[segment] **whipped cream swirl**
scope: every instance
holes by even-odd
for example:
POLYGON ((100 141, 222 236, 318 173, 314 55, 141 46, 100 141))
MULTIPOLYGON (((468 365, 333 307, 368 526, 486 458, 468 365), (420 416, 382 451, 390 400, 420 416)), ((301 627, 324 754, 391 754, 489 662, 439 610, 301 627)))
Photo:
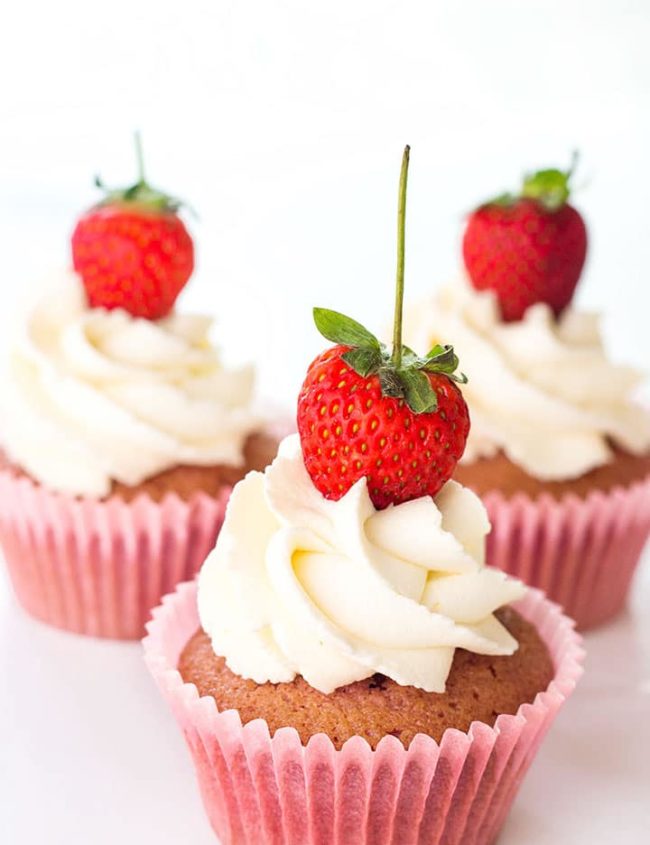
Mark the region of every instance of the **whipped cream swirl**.
POLYGON ((11 349, 0 400, 3 447, 12 460, 49 488, 70 494, 103 497, 109 494, 114 480, 132 486, 174 465, 242 464, 244 440, 260 420, 248 409, 254 380, 252 369, 225 370, 208 338, 212 320, 202 316, 173 314, 157 322, 136 318, 121 310, 89 309, 80 279, 70 273, 29 312, 11 349))
POLYGON ((650 450, 650 415, 633 402, 633 394, 644 378, 634 369, 609 363, 603 347, 598 316, 568 307, 557 320, 548 306, 540 303, 529 308, 520 322, 502 322, 495 297, 491 292, 477 293, 463 280, 443 288, 435 298, 411 309, 406 318, 405 339, 416 348, 428 348, 435 342, 453 342, 469 381, 462 389, 471 412, 472 426, 462 463, 493 456, 501 450, 528 474, 542 480, 573 479, 611 460, 611 442, 630 453, 641 454, 650 450))
POLYGON ((198 604, 202 628, 210 635, 214 650, 236 674, 259 683, 290 682, 299 674, 313 687, 325 693, 380 672, 403 685, 411 685, 432 692, 443 692, 456 647, 482 654, 510 655, 518 645, 492 612, 523 595, 524 585, 484 565, 485 536, 490 528, 484 507, 471 491, 450 480, 435 498, 424 497, 376 512, 368 494, 366 479, 361 479, 338 501, 328 501, 315 489, 306 471, 297 434, 284 439, 277 458, 265 473, 251 472, 234 489, 217 545, 205 563, 199 577, 198 604))

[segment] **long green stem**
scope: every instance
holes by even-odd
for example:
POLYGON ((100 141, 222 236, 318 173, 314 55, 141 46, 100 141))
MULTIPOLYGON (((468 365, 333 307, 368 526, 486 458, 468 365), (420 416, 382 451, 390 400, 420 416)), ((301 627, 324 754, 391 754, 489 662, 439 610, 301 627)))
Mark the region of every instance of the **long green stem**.
POLYGON ((138 180, 142 185, 145 181, 144 162, 141 135, 138 129, 134 134, 134 139, 138 172, 138 180))
POLYGON ((402 355, 402 332, 404 285, 405 244, 405 218, 408 172, 410 153, 410 148, 407 144, 404 150, 402 161, 399 184, 398 203, 397 247, 396 293, 395 304, 393 338, 392 363, 397 370, 401 367, 402 355))

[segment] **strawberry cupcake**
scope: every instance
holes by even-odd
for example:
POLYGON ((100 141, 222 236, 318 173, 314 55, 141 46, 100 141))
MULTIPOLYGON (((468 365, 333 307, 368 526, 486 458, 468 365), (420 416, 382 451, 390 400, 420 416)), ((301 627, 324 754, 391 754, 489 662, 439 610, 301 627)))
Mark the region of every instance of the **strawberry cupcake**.
POLYGON ((479 208, 469 219, 462 244, 467 275, 409 313, 406 332, 412 343, 431 342, 441 336, 452 335, 472 380, 462 388, 472 416, 472 433, 454 478, 481 495, 494 526, 488 542, 488 562, 544 590, 586 629, 604 622, 623 609, 631 580, 650 530, 650 413, 634 400, 643 375, 628 367, 612 363, 605 354, 597 316, 572 307, 571 299, 583 266, 587 245, 586 228, 579 213, 568 203, 570 173, 548 170, 527 177, 520 196, 504 196, 479 208))
POLYGON ((209 338, 210 318, 174 312, 174 302, 193 270, 193 246, 173 199, 150 188, 142 178, 130 190, 112 193, 79 221, 73 236, 74 271, 62 274, 21 320, 9 353, 0 404, 0 541, 18 600, 35 618, 74 632, 114 638, 140 638, 151 608, 180 581, 193 577, 214 543, 232 485, 252 469, 263 469, 276 453, 277 440, 266 432, 262 417, 251 409, 253 370, 225 370, 209 338))
MULTIPOLYGON (((488 524, 485 509, 475 494, 449 478, 463 451, 469 428, 468 409, 456 384, 457 359, 449 346, 420 358, 400 342, 403 263, 399 261, 395 341, 391 352, 360 324, 336 312, 315 309, 316 325, 336 345, 313 360, 298 400, 298 434, 283 440, 277 457, 264 473, 252 472, 234 488, 221 533, 196 582, 181 585, 155 612, 144 643, 147 663, 174 712, 191 750, 209 820, 222 843, 329 842, 493 842, 543 735, 580 674, 581 648, 571 622, 538 592, 483 564, 488 524)), ((403 223, 408 155, 406 148, 400 183, 399 254, 403 260, 403 223)))

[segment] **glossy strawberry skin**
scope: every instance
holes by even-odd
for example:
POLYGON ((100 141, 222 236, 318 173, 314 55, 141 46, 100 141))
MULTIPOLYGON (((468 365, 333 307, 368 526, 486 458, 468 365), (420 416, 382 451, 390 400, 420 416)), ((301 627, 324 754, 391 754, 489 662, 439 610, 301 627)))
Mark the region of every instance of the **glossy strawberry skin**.
POLYGON ((493 290, 497 295, 504 321, 519 320, 532 304, 545 301, 558 316, 571 300, 585 261, 587 246, 587 231, 582 217, 571 205, 565 204, 557 210, 549 211, 536 201, 528 199, 518 199, 511 204, 501 205, 497 203, 482 206, 470 216, 463 238, 463 258, 473 287, 478 290, 493 290))
POLYGON ((123 308, 135 316, 153 320, 161 318, 170 312, 178 295, 191 275, 194 265, 194 251, 192 239, 180 218, 172 212, 154 212, 120 204, 106 204, 93 208, 79 220, 72 236, 73 267, 82 279, 91 306, 109 309, 123 308))
POLYGON ((327 499, 338 500, 362 477, 367 477, 369 494, 377 509, 424 496, 434 496, 451 476, 463 452, 469 429, 469 416, 467 406, 458 387, 444 374, 427 374, 438 397, 438 408, 436 412, 415 414, 402 399, 383 396, 377 374, 364 378, 351 369, 340 356, 350 348, 340 345, 329 349, 317 357, 310 366, 298 399, 297 421, 306 468, 315 486, 327 499))

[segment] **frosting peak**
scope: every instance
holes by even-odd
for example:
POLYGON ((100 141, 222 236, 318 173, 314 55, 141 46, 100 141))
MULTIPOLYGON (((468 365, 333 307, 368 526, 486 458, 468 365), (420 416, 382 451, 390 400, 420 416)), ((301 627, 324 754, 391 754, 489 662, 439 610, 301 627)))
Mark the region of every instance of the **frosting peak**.
POLYGON ((529 308, 520 322, 502 322, 495 297, 491 292, 478 293, 463 281, 444 287, 432 301, 412 309, 406 320, 405 334, 409 343, 427 344, 451 336, 470 380, 462 389, 471 411, 472 425, 463 462, 468 463, 483 457, 490 457, 500 450, 529 474, 542 480, 559 480, 577 477, 612 459, 610 441, 633 454, 650 450, 650 416, 637 407, 631 397, 643 378, 635 369, 610 363, 602 344, 598 316, 568 307, 557 320, 548 306, 540 303, 529 308))
POLYGON ((363 477, 339 501, 328 501, 314 488, 305 469, 297 435, 285 439, 277 458, 264 474, 253 471, 235 487, 215 550, 207 559, 200 574, 198 600, 201 625, 210 636, 216 653, 224 656, 231 670, 258 683, 290 682, 299 673, 313 687, 325 693, 379 672, 404 685, 413 685, 432 692, 443 692, 456 647, 484 654, 512 654, 518 645, 493 615, 495 609, 523 595, 523 585, 483 565, 484 541, 489 525, 484 508, 475 495, 451 480, 434 499, 426 497, 375 511, 363 477))
POLYGON ((217 351, 209 342, 210 319, 200 316, 173 314, 158 322, 136 318, 121 310, 89 309, 80 280, 71 272, 29 312, 12 347, 2 395, 2 438, 8 455, 39 481, 54 489, 74 495, 106 496, 115 480, 132 485, 177 464, 241 464, 243 441, 259 421, 249 410, 253 376, 251 367, 232 372, 221 367, 217 351))

